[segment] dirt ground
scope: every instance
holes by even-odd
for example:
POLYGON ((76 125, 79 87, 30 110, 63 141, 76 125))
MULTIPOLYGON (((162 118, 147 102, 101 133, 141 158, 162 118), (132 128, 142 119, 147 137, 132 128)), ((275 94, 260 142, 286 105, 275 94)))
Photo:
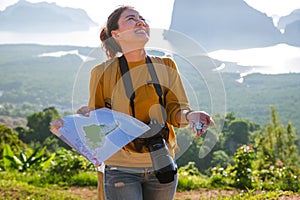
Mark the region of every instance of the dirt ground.
POLYGON ((217 199, 221 197, 227 197, 238 194, 238 192, 237 191, 225 190, 217 190, 199 189, 201 190, 193 191, 177 192, 175 196, 175 199, 178 200, 192 200, 213 199, 211 200, 217 199))
MULTIPOLYGON (((217 190, 199 189, 201 190, 193 191, 177 192, 175 196, 175 200, 200 200, 217 199, 221 197, 229 197, 233 195, 235 195, 239 193, 238 191, 230 190, 217 190)), ((78 196, 82 197, 82 199, 97 200, 97 190, 95 189, 73 187, 72 187, 68 189, 69 192, 78 196)), ((278 200, 299 200, 300 198, 300 194, 294 194, 292 195, 287 195, 279 197, 278 200)))

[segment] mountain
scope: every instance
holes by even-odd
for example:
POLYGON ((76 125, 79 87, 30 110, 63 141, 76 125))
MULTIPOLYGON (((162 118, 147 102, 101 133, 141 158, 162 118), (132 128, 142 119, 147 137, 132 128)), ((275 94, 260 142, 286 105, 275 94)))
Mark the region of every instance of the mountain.
POLYGON ((285 40, 285 42, 291 45, 298 46, 300 46, 300 20, 298 20, 286 25, 286 26, 284 34, 285 40))
POLYGON ((270 46, 282 42, 282 35, 278 29, 273 24, 272 18, 261 12, 254 9, 242 0, 208 0, 175 0, 174 5, 170 29, 181 32, 193 38, 209 51, 219 49, 235 49, 270 46))
POLYGON ((98 25, 92 21, 85 11, 81 9, 77 9, 66 7, 61 7, 53 3, 39 2, 41 3, 31 3, 24 0, 20 0, 20 1, 13 5, 6 8, 4 11, 0 12, 0 31, 24 32, 35 33, 63 32, 80 31, 88 30, 90 27, 98 25))
POLYGON ((284 29, 284 35, 283 33, 284 38, 284 42, 288 43, 288 44, 296 46, 300 46, 300 9, 296 9, 298 10, 295 10, 290 14, 279 19, 277 28, 282 29, 284 29))
MULTIPOLYGON (((26 108, 37 108, 37 111, 50 106, 54 106, 61 111, 69 111, 83 105, 87 102, 90 71, 94 66, 105 60, 105 55, 101 48, 96 49, 87 47, 52 45, 51 46, 28 44, 17 44, 13 45, 0 45, 0 70, 4 73, 0 73, 0 107, 3 106, 16 111, 9 114, 5 109, 0 109, 0 121, 2 115, 13 117, 23 115, 26 108), (84 62, 80 55, 89 57, 88 61, 84 62), (55 56, 60 53, 62 56, 55 56)), ((290 119, 295 127, 300 131, 300 92, 300 74, 293 73, 287 74, 270 75, 264 74, 252 74, 244 77, 244 82, 240 83, 235 80, 240 78, 240 74, 222 72, 221 77, 226 95, 226 112, 236 112, 238 117, 249 119, 263 125, 269 123, 270 109, 270 105, 274 105, 280 114, 280 121, 286 124, 290 119)), ((207 73, 203 66, 201 70, 203 77, 197 76, 197 71, 183 59, 178 56, 173 59, 175 59, 179 70, 184 76, 184 80, 188 80, 187 85, 187 94, 196 96, 202 110, 209 110, 213 109, 215 113, 218 109, 213 102, 214 96, 218 90, 215 79, 207 80, 207 73)), ((208 65, 207 59, 196 57, 192 62, 198 61, 208 65)), ((192 97, 191 102, 195 102, 192 97)), ((222 102, 221 97, 218 101, 222 102)))
POLYGON ((300 9, 297 9, 295 10, 290 14, 286 16, 281 17, 278 22, 277 28, 280 29, 285 29, 285 28, 287 25, 292 23, 298 20, 300 20, 300 9))

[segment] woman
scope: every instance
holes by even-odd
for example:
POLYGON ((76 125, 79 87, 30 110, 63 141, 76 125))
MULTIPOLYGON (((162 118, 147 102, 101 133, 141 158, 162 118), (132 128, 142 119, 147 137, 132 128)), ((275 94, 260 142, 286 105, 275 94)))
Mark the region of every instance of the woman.
MULTIPOLYGON (((127 6, 123 6, 116 9, 108 18, 106 25, 101 32, 100 37, 104 48, 109 59, 94 68, 91 73, 90 88, 90 96, 89 105, 79 109, 78 113, 88 115, 89 111, 100 108, 105 107, 134 116, 136 118, 146 123, 161 125, 161 129, 152 133, 152 135, 139 138, 128 144, 105 162, 105 172, 104 189, 106 199, 111 200, 123 199, 134 200, 150 199, 169 200, 173 199, 176 191, 177 181, 176 170, 167 181, 159 179, 158 168, 152 165, 158 160, 150 152, 156 151, 150 148, 155 146, 157 141, 153 142, 156 139, 161 142, 164 153, 170 155, 173 159, 176 146, 176 137, 173 127, 182 127, 190 124, 191 129, 199 135, 205 132, 208 125, 214 126, 214 122, 208 114, 202 111, 191 111, 176 65, 172 59, 148 56, 144 48, 149 39, 150 29, 144 18, 133 7, 127 6), (165 140, 167 148, 163 148, 165 140), (161 137, 152 137, 157 136, 158 132, 161 137), (126 76, 128 71, 131 76, 126 76), (118 57, 119 53, 123 55, 118 57)), ((165 173, 162 178, 165 179, 165 173)))

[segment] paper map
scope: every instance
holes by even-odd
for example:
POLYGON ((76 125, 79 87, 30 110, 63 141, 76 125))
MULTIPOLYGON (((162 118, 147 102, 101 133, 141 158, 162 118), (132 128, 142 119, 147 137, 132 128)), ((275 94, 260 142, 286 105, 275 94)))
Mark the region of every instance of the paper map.
POLYGON ((115 153, 130 142, 150 129, 146 124, 128 115, 105 108, 103 108, 93 111, 91 111, 88 117, 78 114, 63 117, 64 125, 55 134, 66 143, 77 151, 91 162, 97 166, 106 160, 115 153))

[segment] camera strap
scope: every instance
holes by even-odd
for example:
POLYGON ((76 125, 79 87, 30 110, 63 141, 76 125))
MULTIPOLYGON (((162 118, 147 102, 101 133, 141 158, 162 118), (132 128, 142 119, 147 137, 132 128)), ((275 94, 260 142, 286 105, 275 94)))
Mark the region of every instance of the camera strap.
MULTIPOLYGON (((119 57, 119 61, 120 65, 119 65, 121 72, 124 85, 126 91, 126 95, 130 100, 130 104, 132 111, 133 118, 135 115, 134 103, 135 93, 133 87, 131 76, 129 72, 128 64, 124 55, 120 56, 122 57, 119 57)), ((152 83, 159 98, 159 102, 161 106, 164 107, 163 98, 163 94, 161 86, 159 83, 159 81, 153 65, 149 57, 150 56, 146 56, 146 63, 150 74, 152 79, 152 83)), ((162 111, 163 119, 165 119, 164 112, 163 108, 162 107, 162 111)))

